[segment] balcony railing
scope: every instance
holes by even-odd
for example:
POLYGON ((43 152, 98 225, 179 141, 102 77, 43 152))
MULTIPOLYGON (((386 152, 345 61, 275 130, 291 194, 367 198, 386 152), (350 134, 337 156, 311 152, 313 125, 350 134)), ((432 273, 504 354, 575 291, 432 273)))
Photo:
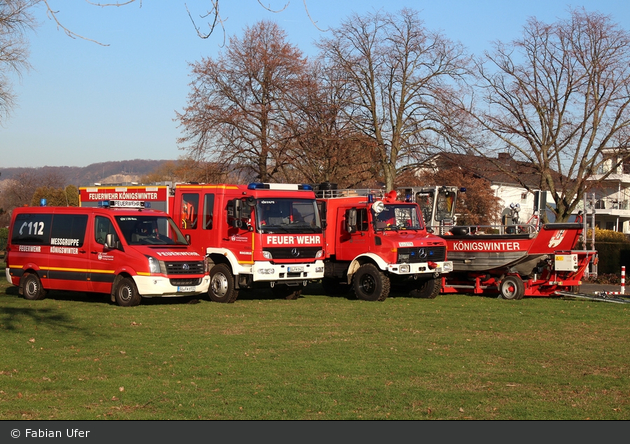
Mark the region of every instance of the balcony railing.
POLYGON ((609 197, 607 198, 597 199, 595 203, 595 209, 608 210, 630 210, 630 200, 622 200, 614 198, 609 197))

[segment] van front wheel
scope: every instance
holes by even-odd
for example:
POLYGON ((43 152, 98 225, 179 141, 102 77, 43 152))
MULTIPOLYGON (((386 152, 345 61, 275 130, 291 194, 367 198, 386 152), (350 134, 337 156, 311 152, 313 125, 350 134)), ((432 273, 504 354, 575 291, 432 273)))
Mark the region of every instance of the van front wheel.
POLYGON ((46 291, 42 286, 41 282, 37 274, 33 273, 25 273, 22 278, 22 293, 25 299, 30 300, 39 300, 44 299, 46 295, 46 291))
POLYGON ((139 295, 137 288, 132 278, 126 277, 121 279, 117 287, 116 286, 115 297, 116 303, 120 306, 126 307, 139 305, 141 301, 141 295, 139 295))

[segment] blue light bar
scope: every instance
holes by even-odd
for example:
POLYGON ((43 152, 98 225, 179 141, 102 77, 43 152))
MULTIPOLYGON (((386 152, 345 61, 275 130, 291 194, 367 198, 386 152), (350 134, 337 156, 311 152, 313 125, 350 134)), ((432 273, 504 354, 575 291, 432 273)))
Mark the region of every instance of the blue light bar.
POLYGON ((312 191, 313 189, 311 185, 305 184, 289 184, 267 183, 251 183, 246 187, 251 190, 263 190, 261 189, 270 190, 286 190, 284 191, 297 190, 312 191))

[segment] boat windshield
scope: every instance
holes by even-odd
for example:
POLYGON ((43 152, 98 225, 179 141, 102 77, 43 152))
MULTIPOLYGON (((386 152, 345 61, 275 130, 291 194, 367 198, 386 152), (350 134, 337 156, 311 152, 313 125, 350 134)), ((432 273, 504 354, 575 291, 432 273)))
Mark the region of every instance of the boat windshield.
POLYGON ((417 206, 410 204, 386 204, 381 212, 377 213, 372 210, 375 230, 421 230, 425 227, 424 222, 419 215, 417 206))

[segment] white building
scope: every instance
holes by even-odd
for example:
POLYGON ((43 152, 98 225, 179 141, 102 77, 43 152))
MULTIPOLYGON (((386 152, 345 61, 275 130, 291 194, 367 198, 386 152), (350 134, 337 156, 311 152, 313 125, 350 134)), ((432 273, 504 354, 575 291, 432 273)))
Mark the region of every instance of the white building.
POLYGON ((611 152, 605 153, 608 159, 604 162, 602 170, 587 180, 597 182, 586 194, 587 200, 587 213, 592 214, 594 201, 595 226, 601 229, 617 231, 630 235, 630 160, 616 166, 619 162, 619 156, 611 152), (607 173, 613 171, 606 179, 601 178, 607 173))

